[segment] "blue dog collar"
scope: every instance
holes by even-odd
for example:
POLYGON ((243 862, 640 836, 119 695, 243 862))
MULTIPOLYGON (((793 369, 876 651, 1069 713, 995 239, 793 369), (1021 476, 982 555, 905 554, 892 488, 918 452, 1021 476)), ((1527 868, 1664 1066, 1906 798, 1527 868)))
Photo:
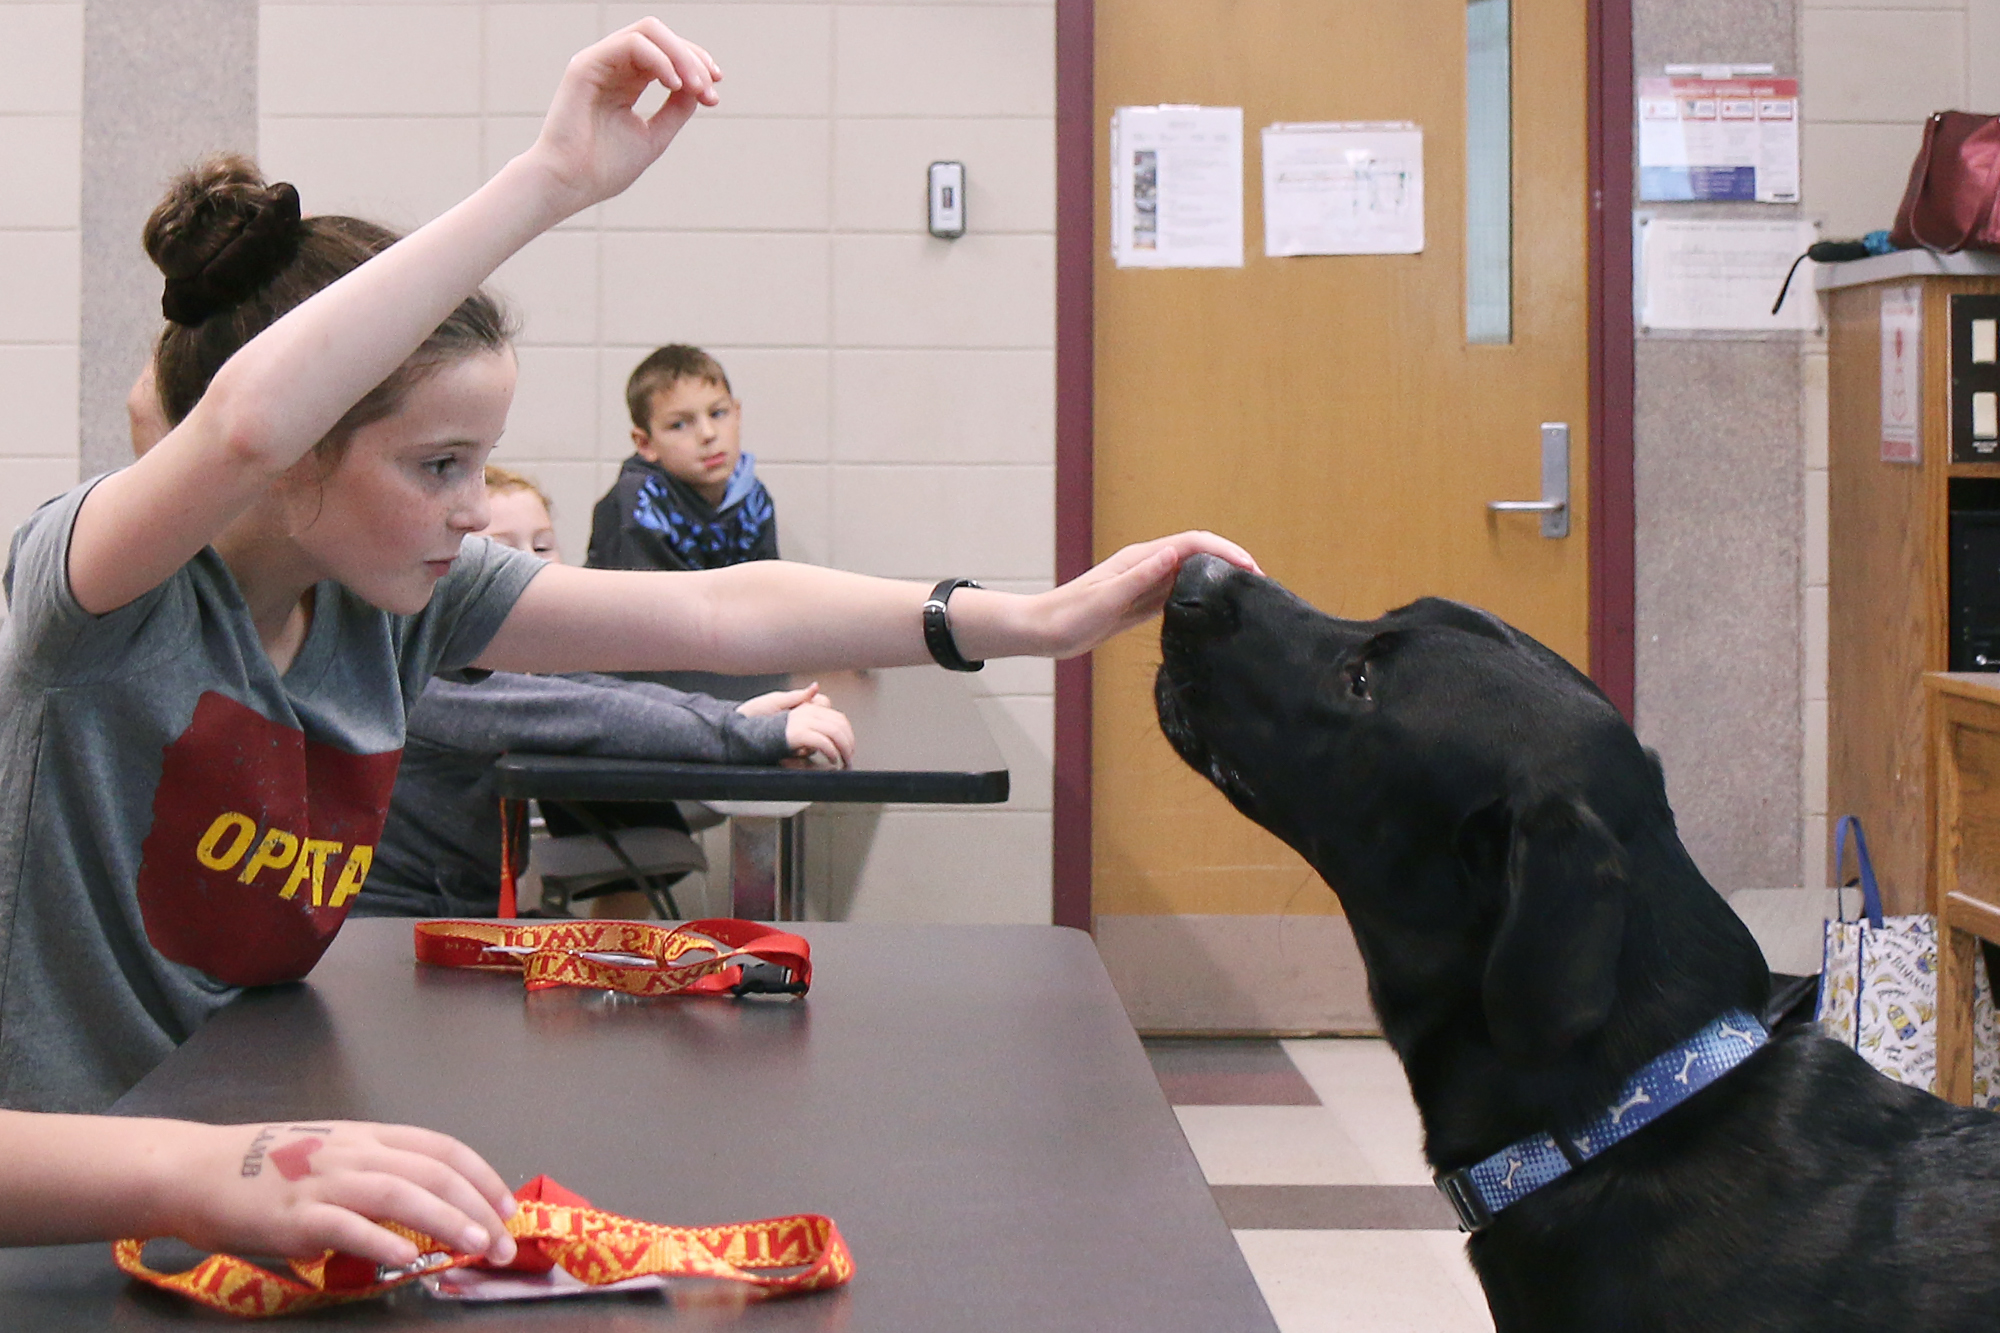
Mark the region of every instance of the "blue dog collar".
POLYGON ((1641 1068, 1624 1084, 1615 1103, 1573 1135, 1542 1133, 1519 1141, 1476 1164, 1436 1177, 1437 1186, 1458 1213, 1462 1230, 1474 1233, 1489 1225, 1501 1211, 1647 1125, 1740 1064, 1768 1041, 1768 1032, 1756 1018, 1741 1010, 1727 1013, 1641 1068))

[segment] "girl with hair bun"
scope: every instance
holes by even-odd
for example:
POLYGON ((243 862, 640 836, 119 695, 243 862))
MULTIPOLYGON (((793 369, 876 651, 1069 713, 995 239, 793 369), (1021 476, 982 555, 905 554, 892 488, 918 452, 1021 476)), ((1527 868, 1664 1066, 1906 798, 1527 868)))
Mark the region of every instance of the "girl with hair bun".
POLYGON ((554 224, 627 188, 700 106, 716 104, 719 69, 701 48, 645 18, 571 59, 537 140, 461 203, 405 238, 353 219, 301 215, 298 194, 239 159, 214 159, 177 181, 146 226, 146 248, 167 276, 153 378, 169 431, 136 461, 44 505, 16 534, 7 576, 11 615, 0 635, 0 763, 23 778, 0 791, 0 1104, 28 1110, 100 1111, 240 989, 304 977, 332 939, 369 871, 402 746, 405 710, 437 670, 470 667, 529 672, 682 668, 737 673, 1078 653, 1156 613, 1184 556, 1207 551, 1250 566, 1237 546, 1198 532, 1129 547, 1070 583, 1031 597, 960 587, 944 612, 925 611, 929 587, 774 561, 694 573, 615 572, 554 565, 470 535, 488 520, 482 467, 504 427, 516 375, 505 316, 479 285, 507 257, 554 224), (668 95, 649 117, 635 107, 654 82, 668 95))

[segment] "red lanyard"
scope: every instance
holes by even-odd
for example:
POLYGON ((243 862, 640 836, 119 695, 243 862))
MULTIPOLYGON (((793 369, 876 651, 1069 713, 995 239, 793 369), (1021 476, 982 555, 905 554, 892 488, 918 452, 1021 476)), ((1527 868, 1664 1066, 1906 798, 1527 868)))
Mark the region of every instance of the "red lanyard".
POLYGON ((781 993, 804 994, 811 982, 810 947, 804 939, 765 924, 726 918, 689 922, 673 929, 651 923, 607 920, 556 921, 518 924, 472 920, 421 921, 415 925, 416 958, 435 965, 521 973, 529 991, 563 985, 616 990, 636 995, 781 993))
MULTIPOLYGON (((600 1210, 544 1176, 538 1176, 515 1194, 521 1205, 506 1227, 519 1243, 518 1254, 504 1270, 540 1274, 557 1264, 592 1287, 643 1276, 709 1278, 744 1284, 756 1298, 804 1293, 844 1285, 854 1274, 853 1260, 833 1221, 810 1213, 721 1226, 680 1228, 633 1220, 600 1210)), ((430 1237, 391 1223, 383 1224, 416 1243, 422 1257, 406 1269, 385 1272, 370 1261, 330 1251, 315 1259, 290 1261, 291 1275, 275 1272, 231 1255, 210 1255, 192 1269, 169 1275, 149 1268, 143 1263, 144 1240, 130 1239, 114 1243, 114 1259, 125 1273, 213 1308, 250 1318, 280 1315, 373 1297, 421 1277, 464 1266, 488 1267, 479 1256, 458 1252, 430 1237)))

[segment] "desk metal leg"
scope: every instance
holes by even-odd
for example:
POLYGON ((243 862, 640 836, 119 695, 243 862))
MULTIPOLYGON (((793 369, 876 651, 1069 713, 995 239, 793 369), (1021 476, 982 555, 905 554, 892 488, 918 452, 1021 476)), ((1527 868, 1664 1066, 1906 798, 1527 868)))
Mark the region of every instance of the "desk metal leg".
POLYGON ((804 812, 785 818, 736 815, 731 818, 731 915, 742 920, 777 921, 799 920, 804 907, 804 812))
POLYGON ((501 919, 514 919, 517 915, 517 885, 514 855, 514 834, 515 802, 502 796, 499 801, 501 836, 500 890, 497 914, 501 919))

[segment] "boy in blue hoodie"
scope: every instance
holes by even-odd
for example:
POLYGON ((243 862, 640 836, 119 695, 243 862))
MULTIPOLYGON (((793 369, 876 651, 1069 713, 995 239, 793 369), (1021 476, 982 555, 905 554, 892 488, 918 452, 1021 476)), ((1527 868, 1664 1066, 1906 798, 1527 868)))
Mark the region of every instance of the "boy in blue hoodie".
POLYGON ((624 464, 615 483, 595 506, 586 563, 593 568, 652 570, 699 570, 779 557, 772 497, 754 474, 754 456, 740 451, 740 405, 719 362, 699 348, 668 344, 647 356, 629 377, 626 394, 635 452, 624 464))

